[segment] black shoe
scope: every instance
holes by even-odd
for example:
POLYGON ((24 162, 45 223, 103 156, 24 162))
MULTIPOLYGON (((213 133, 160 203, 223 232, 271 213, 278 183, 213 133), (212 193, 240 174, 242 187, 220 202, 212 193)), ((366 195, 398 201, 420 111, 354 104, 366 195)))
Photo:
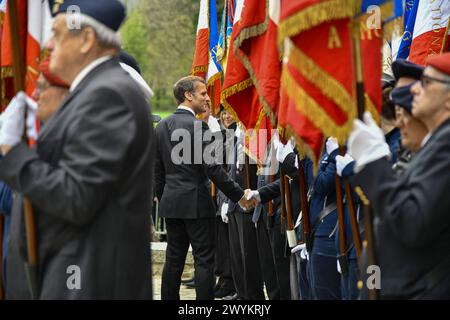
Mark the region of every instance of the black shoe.
POLYGON ((233 296, 235 294, 235 290, 233 289, 227 288, 223 286, 216 291, 215 290, 214 297, 217 298, 223 298, 229 296, 233 296))
POLYGON ((189 283, 194 281, 194 277, 193 277, 186 279, 182 279, 181 282, 181 284, 189 283))
POLYGON ((184 287, 185 286, 188 288, 194 289, 195 287, 195 282, 193 279, 192 281, 184 283, 184 287))
POLYGON ((223 297, 222 300, 239 300, 238 294, 236 293, 233 294, 228 296, 223 297))

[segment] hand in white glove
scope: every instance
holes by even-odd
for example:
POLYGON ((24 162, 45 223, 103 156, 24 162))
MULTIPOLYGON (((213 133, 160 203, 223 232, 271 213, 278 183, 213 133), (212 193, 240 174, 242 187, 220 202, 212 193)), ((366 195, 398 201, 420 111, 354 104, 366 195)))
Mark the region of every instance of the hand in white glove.
POLYGON ((0 133, 0 145, 5 145, 12 147, 19 143, 21 141, 24 129, 25 122, 24 115, 26 104, 26 96, 24 92, 19 92, 12 100, 6 109, 3 115, 3 122, 0 133))
POLYGON ((259 192, 255 190, 252 190, 248 192, 246 196, 247 200, 249 200, 254 199, 257 203, 257 204, 261 203, 261 198, 259 192))
POLYGON ((221 216, 222 220, 224 223, 228 223, 229 219, 228 221, 228 203, 223 203, 221 209, 221 216))
POLYGON ((364 122, 357 119, 354 122, 354 128, 348 140, 348 153, 354 158, 356 162, 354 170, 355 172, 359 172, 365 165, 369 163, 385 157, 390 157, 391 153, 388 145, 385 141, 385 137, 381 129, 377 126, 370 113, 366 111, 363 116, 364 122))
POLYGON ((333 137, 329 137, 326 142, 326 151, 328 155, 332 155, 330 154, 339 148, 339 146, 337 140, 333 137))
POLYGON ((342 177, 343 170, 344 171, 347 167, 347 166, 354 162, 354 159, 347 153, 346 152, 345 156, 339 156, 341 155, 336 156, 336 170, 338 175, 342 177))
POLYGON ((294 152, 293 148, 290 142, 290 141, 285 145, 283 145, 280 141, 277 148, 276 158, 280 163, 284 162, 284 161, 288 154, 294 152))

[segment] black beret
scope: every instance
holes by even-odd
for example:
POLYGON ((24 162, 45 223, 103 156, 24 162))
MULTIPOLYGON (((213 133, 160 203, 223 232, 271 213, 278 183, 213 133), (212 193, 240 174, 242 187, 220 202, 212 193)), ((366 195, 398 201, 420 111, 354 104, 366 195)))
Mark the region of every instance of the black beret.
POLYGON ((391 93, 391 99, 394 104, 405 109, 408 113, 412 114, 412 109, 413 95, 411 92, 411 88, 414 84, 413 82, 412 84, 405 86, 394 88, 391 93))
POLYGON ((125 51, 123 50, 122 49, 119 53, 119 58, 120 62, 122 62, 133 68, 137 72, 140 74, 141 74, 141 70, 138 63, 135 58, 125 51))
POLYGON ((88 16, 103 24, 114 31, 117 31, 126 17, 126 9, 120 1, 116 0, 53 0, 51 3, 53 17, 60 13, 75 13, 77 12, 88 16))
POLYGON ((424 68, 424 67, 403 59, 398 59, 392 63, 392 68, 395 79, 398 81, 400 77, 407 77, 419 80, 421 78, 424 68))

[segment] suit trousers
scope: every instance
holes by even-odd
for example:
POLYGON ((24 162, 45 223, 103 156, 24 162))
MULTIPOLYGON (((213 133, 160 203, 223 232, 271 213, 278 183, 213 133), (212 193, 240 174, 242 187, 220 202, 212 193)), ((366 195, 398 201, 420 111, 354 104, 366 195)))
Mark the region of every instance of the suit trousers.
POLYGON ((221 216, 216 216, 216 239, 215 262, 215 274, 219 279, 221 286, 228 290, 234 290, 234 285, 231 268, 230 246, 229 237, 228 224, 223 222, 221 216))
MULTIPOLYGON (((281 296, 280 290, 280 286, 278 282, 276 266, 275 265, 274 253, 272 249, 269 232, 263 219, 259 219, 256 225, 256 230, 258 253, 262 274, 269 300, 280 300, 281 296)), ((289 264, 288 267, 287 272, 288 280, 289 278, 289 264)), ((289 285, 289 279, 287 284, 289 285)))
POLYGON ((264 300, 263 281, 259 261, 256 233, 256 229, 252 219, 252 215, 248 213, 244 213, 238 207, 236 210, 228 214, 229 220, 228 228, 229 232, 231 256, 231 263, 232 271, 236 292, 239 298, 247 300, 264 300))
POLYGON ((214 262, 215 240, 215 217, 210 218, 192 219, 180 219, 166 218, 167 238, 167 243, 166 258, 162 276, 161 295, 162 300, 180 300, 179 292, 181 279, 186 257, 190 243, 193 251, 195 274, 194 273, 196 296, 197 300, 210 300, 214 299, 214 262))

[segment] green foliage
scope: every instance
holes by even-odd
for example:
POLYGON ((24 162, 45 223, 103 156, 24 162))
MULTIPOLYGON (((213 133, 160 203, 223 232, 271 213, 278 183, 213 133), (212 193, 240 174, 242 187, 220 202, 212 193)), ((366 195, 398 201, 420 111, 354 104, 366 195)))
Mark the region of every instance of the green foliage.
POLYGON ((143 76, 155 93, 152 102, 153 110, 170 110, 175 108, 175 101, 172 97, 172 86, 180 77, 190 74, 195 45, 195 38, 198 15, 199 1, 187 0, 145 0, 140 0, 129 14, 128 18, 121 30, 125 50, 134 56, 140 64, 143 76))
MULTIPOLYGON (((135 57, 141 67, 143 76, 153 90, 155 94, 151 102, 154 110, 173 110, 176 104, 172 94, 173 84, 180 78, 190 74, 194 52, 200 0, 134 0, 133 6, 124 25, 121 29, 121 33, 125 50, 135 57)), ((219 24, 224 3, 224 0, 217 0, 217 7, 219 24)))

